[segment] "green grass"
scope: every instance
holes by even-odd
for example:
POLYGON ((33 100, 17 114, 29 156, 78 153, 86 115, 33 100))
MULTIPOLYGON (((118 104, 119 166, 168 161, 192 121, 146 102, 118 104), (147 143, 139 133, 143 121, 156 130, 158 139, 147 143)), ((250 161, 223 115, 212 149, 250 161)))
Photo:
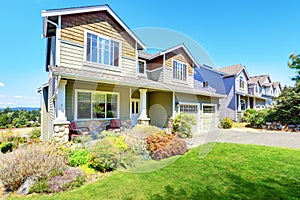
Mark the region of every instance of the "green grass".
MULTIPOLYGON (((53 195, 32 195, 25 199, 120 199, 226 199, 300 199, 300 150, 271 147, 222 143, 210 143, 190 150, 190 151, 165 168, 147 173, 137 173, 115 172, 112 175, 73 191, 66 192, 53 195), (199 157, 200 153, 213 146, 212 151, 207 154, 203 159, 199 157)), ((9 198, 17 198, 15 195, 9 198)))

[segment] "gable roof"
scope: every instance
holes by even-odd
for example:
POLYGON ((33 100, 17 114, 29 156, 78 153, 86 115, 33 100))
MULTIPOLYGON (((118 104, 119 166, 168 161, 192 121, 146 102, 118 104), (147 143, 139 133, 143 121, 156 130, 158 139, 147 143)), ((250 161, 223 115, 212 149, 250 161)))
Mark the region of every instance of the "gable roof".
POLYGON ((140 51, 139 53, 139 57, 144 58, 150 60, 162 55, 172 52, 178 49, 182 48, 188 56, 192 61, 196 67, 197 66, 199 69, 199 66, 196 60, 192 55, 185 45, 184 43, 177 45, 173 47, 167 49, 159 52, 153 55, 146 52, 140 51))
POLYGON ((250 77, 248 83, 250 85, 258 83, 261 87, 261 84, 259 80, 259 77, 250 77))
POLYGON ((275 88, 279 87, 280 90, 282 90, 282 88, 280 82, 273 82, 273 87, 275 88))
POLYGON ((43 37, 47 36, 46 35, 45 31, 47 30, 47 25, 48 23, 47 18, 49 17, 66 15, 84 13, 102 11, 107 11, 120 25, 137 43, 139 45, 139 49, 146 49, 146 48, 145 44, 141 41, 119 17, 109 6, 110 5, 104 4, 106 5, 92 6, 88 6, 78 7, 68 8, 56 9, 42 10, 41 16, 43 17, 43 22, 44 26, 43 33, 43 37))
MULTIPOLYGON (((227 76, 233 76, 237 75, 242 71, 244 70, 246 76, 249 80, 249 76, 247 71, 245 67, 240 64, 237 64, 235 65, 230 66, 226 67, 216 69, 219 70, 219 71, 224 73, 228 75, 227 76)), ((226 77, 226 75, 224 76, 226 77)))
POLYGON ((268 81, 271 82, 270 76, 267 74, 268 75, 264 75, 254 76, 250 78, 253 79, 257 79, 260 85, 264 85, 264 83, 266 80, 270 80, 268 81))

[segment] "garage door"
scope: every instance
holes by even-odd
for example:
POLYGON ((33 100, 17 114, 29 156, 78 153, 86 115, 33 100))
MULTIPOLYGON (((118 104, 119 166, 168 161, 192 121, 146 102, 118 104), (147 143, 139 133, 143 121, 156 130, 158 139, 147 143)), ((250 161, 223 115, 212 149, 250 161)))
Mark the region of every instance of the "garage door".
POLYGON ((216 106, 214 105, 203 105, 203 109, 202 124, 202 129, 205 130, 213 129, 217 127, 217 117, 216 106))
POLYGON ((187 113, 193 116, 194 116, 194 118, 196 122, 196 124, 192 126, 192 131, 193 133, 198 132, 199 120, 199 111, 198 106, 197 104, 193 105, 188 105, 180 104, 180 112, 187 113))

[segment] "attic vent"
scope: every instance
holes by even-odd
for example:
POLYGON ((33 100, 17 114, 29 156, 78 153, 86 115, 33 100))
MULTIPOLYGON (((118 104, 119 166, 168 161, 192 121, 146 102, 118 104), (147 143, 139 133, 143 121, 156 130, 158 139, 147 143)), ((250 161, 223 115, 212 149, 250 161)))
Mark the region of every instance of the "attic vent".
POLYGON ((203 82, 203 87, 208 87, 208 81, 204 81, 206 82, 203 82))

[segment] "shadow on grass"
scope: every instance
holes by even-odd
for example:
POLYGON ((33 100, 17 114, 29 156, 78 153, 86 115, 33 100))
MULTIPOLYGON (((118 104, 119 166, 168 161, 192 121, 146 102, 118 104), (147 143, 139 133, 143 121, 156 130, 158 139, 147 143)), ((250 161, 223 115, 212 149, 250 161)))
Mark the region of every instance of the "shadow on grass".
POLYGON ((296 178, 293 180, 285 178, 281 178, 279 181, 271 178, 263 179, 260 183, 256 183, 249 181, 237 176, 233 173, 228 172, 227 175, 231 182, 228 186, 226 190, 222 191, 212 185, 200 187, 201 188, 193 189, 191 192, 181 187, 168 185, 163 188, 162 192, 148 195, 146 199, 151 200, 168 200, 170 199, 175 200, 188 199, 192 200, 207 199, 300 199, 300 187, 299 180, 296 178))

